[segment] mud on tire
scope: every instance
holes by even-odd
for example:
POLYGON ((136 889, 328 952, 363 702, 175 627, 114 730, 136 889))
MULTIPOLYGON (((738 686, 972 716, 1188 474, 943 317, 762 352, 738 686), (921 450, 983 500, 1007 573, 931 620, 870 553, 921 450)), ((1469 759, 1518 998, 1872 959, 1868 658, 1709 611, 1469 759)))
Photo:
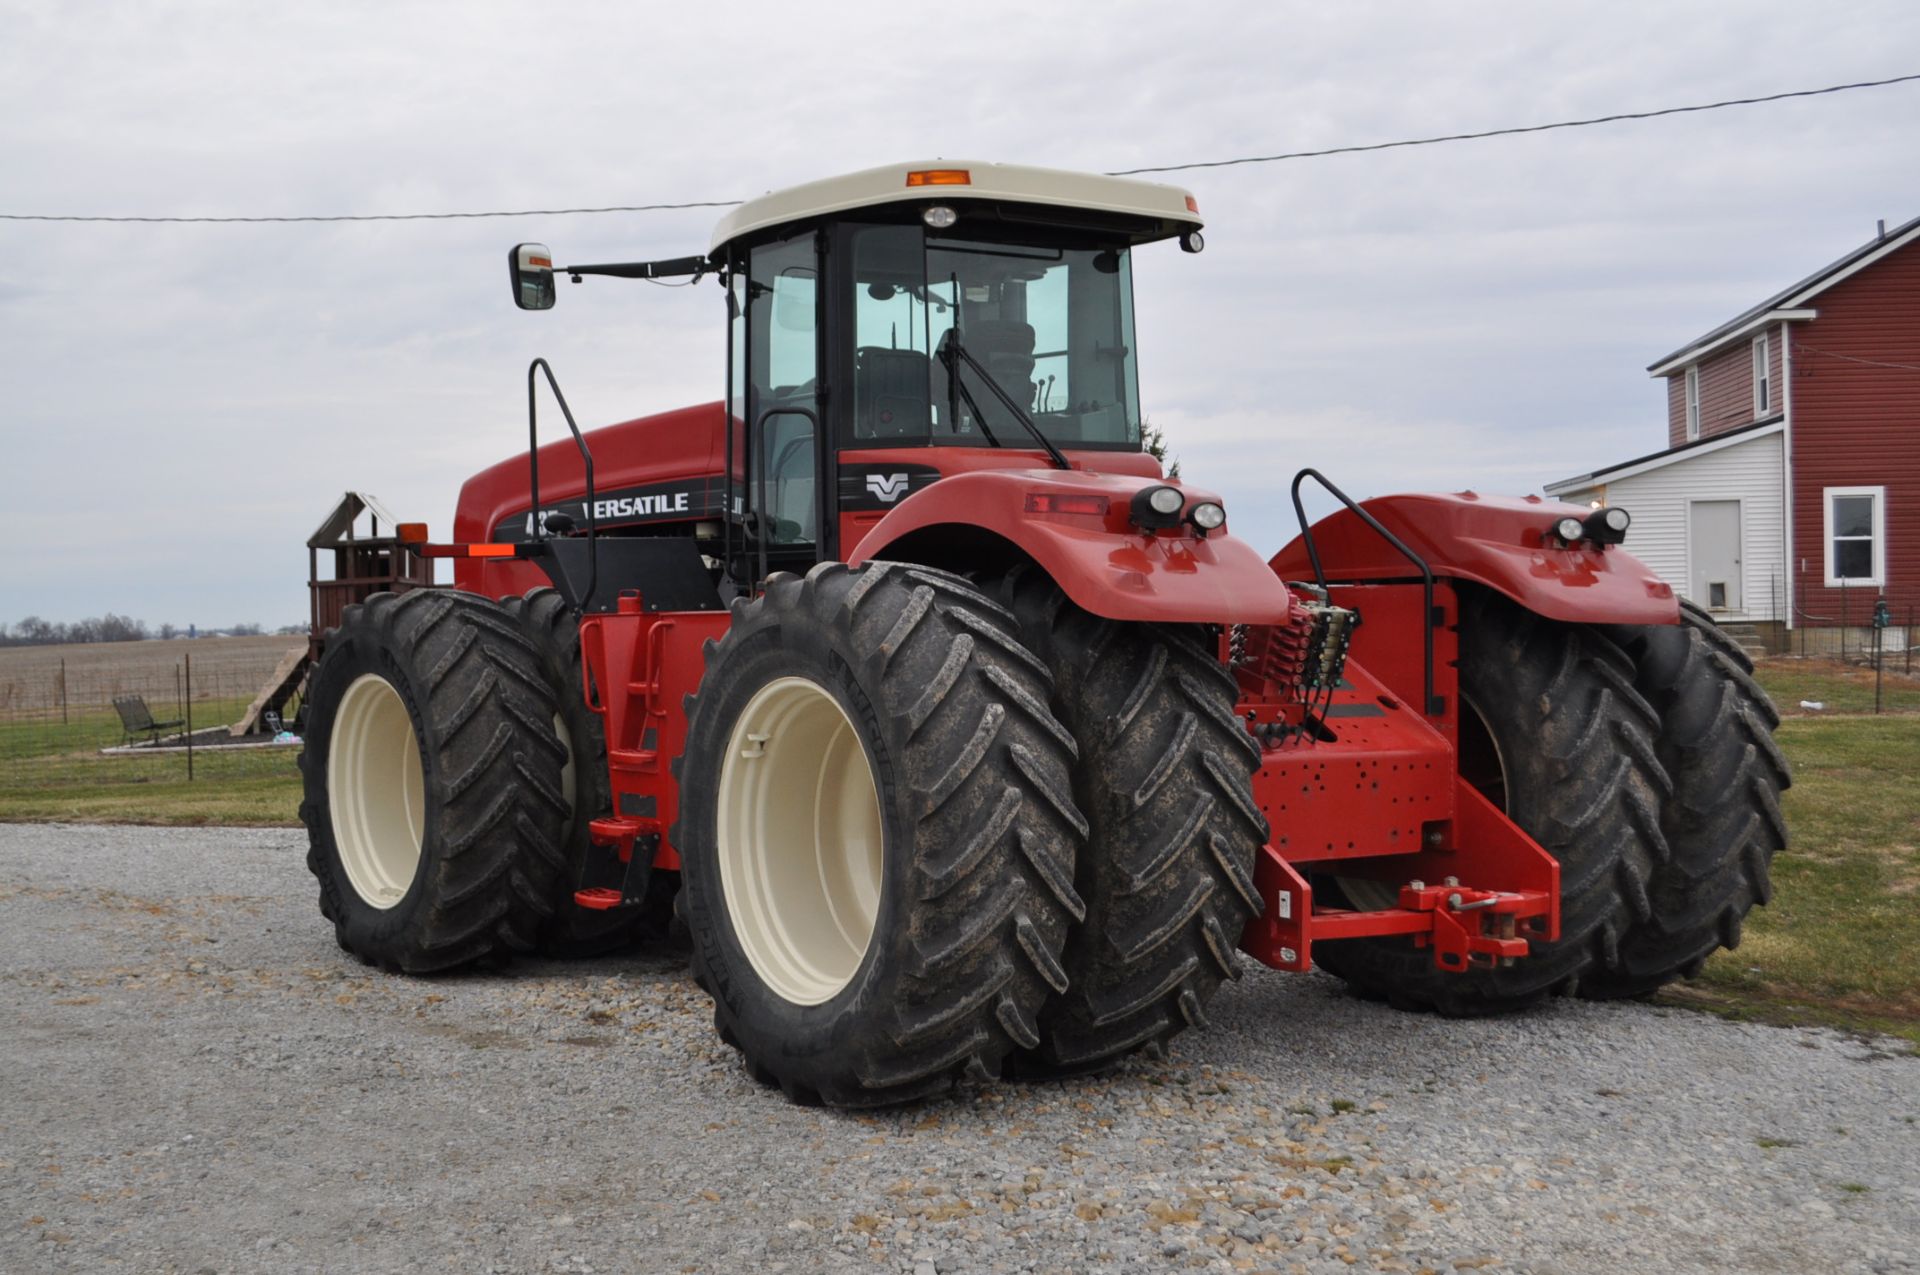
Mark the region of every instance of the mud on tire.
POLYGON ((370 962, 411 972, 448 969, 500 953, 531 950, 564 865, 558 841, 566 810, 561 791, 562 748, 552 729, 554 702, 531 646, 513 621, 495 603, 453 590, 418 590, 404 595, 380 594, 345 611, 311 684, 301 814, 311 840, 307 863, 320 885, 320 907, 343 948, 370 962))
POLYGON ((709 648, 701 692, 688 700, 689 737, 677 771, 682 797, 673 839, 683 858, 683 913, 691 932, 696 976, 715 1001, 718 1032, 744 1054, 750 1073, 801 1101, 866 1107, 943 1092, 963 1076, 995 1076, 1009 1052, 1041 1043, 1036 1017, 1049 995, 1067 986, 1060 958, 1070 922, 1084 913, 1071 881, 1086 825, 1070 794, 1074 741, 1048 709, 1048 671, 1017 639, 1011 616, 956 575, 881 561, 857 569, 826 562, 802 578, 776 574, 759 600, 735 602, 731 629, 709 648))
POLYGON ((1251 775, 1259 763, 1259 749, 1234 713, 1236 687, 1218 660, 1192 630, 1103 620, 1074 605, 1043 572, 1020 567, 1001 586, 1028 644, 1054 671, 1054 709, 1080 744, 1073 789, 1091 830, 1074 879, 1087 915, 1071 932, 1063 960, 1070 984, 1040 1015, 1041 1045, 1022 1059, 1023 1067, 1045 1073, 1092 1069, 1206 1022, 1205 1007, 1223 980, 1240 976, 1236 951, 1243 926, 1262 906, 1252 878, 1255 859, 1269 829, 1251 794, 1251 775))
POLYGON ((1752 660, 1699 607, 1683 602, 1681 625, 1616 629, 1612 633, 1635 663, 1637 688, 1660 716, 1657 752, 1672 779, 1672 792, 1662 807, 1662 826, 1672 855, 1649 882, 1650 913, 1622 939, 1618 968, 1588 978, 1582 988, 1590 995, 1643 996, 1675 978, 1694 976, 1715 949, 1737 947, 1747 912, 1771 898, 1770 861, 1788 842, 1779 798, 1791 782, 1789 765, 1772 737, 1780 718, 1766 693, 1752 677, 1752 660))
MULTIPOLYGON (((1549 621, 1485 589, 1460 593, 1461 767, 1464 774, 1560 862, 1562 938, 1554 943, 1535 942, 1529 955, 1506 967, 1455 973, 1436 970, 1430 951, 1415 949, 1408 938, 1356 939, 1314 945, 1313 959, 1361 994, 1402 1008, 1466 1015, 1514 1010, 1555 993, 1608 994, 1609 980, 1624 970, 1626 935, 1653 915, 1648 885, 1670 858, 1660 815, 1673 786, 1654 749, 1660 718, 1634 686, 1634 665, 1617 644, 1597 629, 1549 621)), ((1340 898, 1339 881, 1321 875, 1314 888, 1340 898)))

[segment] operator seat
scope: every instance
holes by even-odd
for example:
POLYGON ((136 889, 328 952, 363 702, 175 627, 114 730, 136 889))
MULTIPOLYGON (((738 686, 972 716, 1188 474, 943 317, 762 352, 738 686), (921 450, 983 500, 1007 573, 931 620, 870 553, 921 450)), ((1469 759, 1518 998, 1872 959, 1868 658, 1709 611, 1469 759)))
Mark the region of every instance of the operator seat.
POLYGON ((965 349, 1015 402, 1025 406, 1032 402, 1034 395, 1033 385, 1035 333, 1031 325, 1016 320, 981 318, 965 325, 961 334, 965 349))
POLYGON ((930 360, 926 354, 918 350, 863 345, 855 351, 855 437, 887 439, 926 437, 930 422, 929 378, 930 360))

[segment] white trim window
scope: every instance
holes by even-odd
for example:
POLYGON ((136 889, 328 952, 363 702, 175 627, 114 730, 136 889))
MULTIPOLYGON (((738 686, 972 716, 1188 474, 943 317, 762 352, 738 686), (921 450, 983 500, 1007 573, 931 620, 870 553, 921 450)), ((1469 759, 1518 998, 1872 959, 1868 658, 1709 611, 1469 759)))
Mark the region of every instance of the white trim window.
POLYGON ((1754 338, 1752 346, 1754 419, 1765 417, 1772 412, 1772 389, 1770 375, 1770 343, 1768 334, 1764 332, 1754 338))
POLYGON ((1699 369, 1696 364, 1686 369, 1684 380, 1684 391, 1685 435, 1688 440, 1696 440, 1700 437, 1701 427, 1701 415, 1699 369))
POLYGON ((1886 575, 1885 490, 1883 486, 1825 487, 1824 491, 1826 586, 1875 587, 1884 585, 1886 575))

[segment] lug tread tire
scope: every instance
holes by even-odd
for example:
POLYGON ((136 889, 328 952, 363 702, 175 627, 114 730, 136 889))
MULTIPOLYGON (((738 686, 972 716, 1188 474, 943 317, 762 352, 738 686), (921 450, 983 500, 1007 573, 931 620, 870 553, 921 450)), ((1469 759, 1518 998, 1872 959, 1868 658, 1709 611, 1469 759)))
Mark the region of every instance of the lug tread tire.
POLYGON ((717 1032, 743 1054, 749 1074, 804 1104, 863 1107, 895 1104, 945 1092, 964 1078, 997 1077, 1008 1053, 1038 1043, 1037 1014, 1065 979, 1060 960, 1070 921, 1084 911, 1071 883, 1087 826, 1071 795, 1072 738, 1046 708, 1051 690, 1045 668, 1020 642, 1009 614, 959 576, 907 564, 872 562, 855 569, 830 561, 799 577, 777 573, 759 599, 735 601, 729 632, 708 646, 702 689, 688 699, 689 743, 675 770, 683 793, 673 839, 683 855, 682 913, 691 931, 695 977, 714 999, 717 1032), (732 936, 719 870, 715 818, 721 762, 738 710, 755 688, 795 672, 833 685, 878 760, 873 771, 887 832, 880 913, 865 958, 846 988, 820 1006, 797 1007, 767 990, 732 936))
POLYGON ((339 946, 372 964, 412 973, 444 970, 535 948, 538 933, 552 913, 552 891, 565 866, 559 840, 565 809, 560 780, 563 751, 552 730, 553 702, 534 650, 511 617, 487 600, 447 588, 382 594, 346 608, 311 684, 308 742, 299 759, 305 785, 300 817, 310 833, 307 864, 320 885, 320 912, 334 924, 339 946), (381 674, 407 704, 423 755, 427 812, 420 870, 406 896, 388 910, 374 909, 357 897, 334 848, 327 784, 327 758, 335 712, 348 684, 367 671, 381 674))
POLYGON ((1050 999, 1039 1020, 1040 1043, 1017 1060, 1022 1071, 1066 1075, 1100 1068, 1206 1022, 1205 1008, 1224 979, 1240 977, 1236 947, 1244 925, 1260 908, 1252 870, 1268 829, 1250 790, 1260 751, 1235 713, 1236 686, 1223 666, 1191 630, 1104 620, 1074 605, 1043 572, 1025 566, 1008 575, 999 592, 1020 621, 1022 635, 1054 674, 1053 708, 1080 744, 1073 789, 1091 829, 1074 881, 1087 913, 1072 929, 1063 958, 1067 988, 1050 999))
POLYGON ((1621 997, 1645 995, 1678 978, 1694 976, 1714 950, 1737 947, 1747 913, 1771 899, 1770 864, 1789 839, 1779 799, 1792 782, 1789 764, 1772 736, 1780 718, 1769 697, 1752 676, 1752 660, 1699 607, 1683 602, 1681 625, 1615 630, 1617 638, 1636 664, 1636 685, 1662 718, 1656 747, 1673 780, 1673 792, 1662 808, 1662 824, 1673 855, 1648 884, 1649 914, 1622 939, 1619 968, 1585 983, 1588 994, 1621 997))
POLYGON ((1652 912, 1647 885, 1671 858, 1660 816, 1673 785, 1656 752, 1659 716, 1634 686, 1634 666, 1624 651, 1599 629, 1550 621, 1484 589, 1461 589, 1460 693, 1463 713, 1478 710, 1502 751, 1509 815, 1561 863, 1561 939, 1533 943, 1529 954, 1509 966, 1446 973, 1433 965, 1432 954, 1403 938, 1344 940, 1314 945, 1313 959, 1361 995, 1410 1010, 1471 1017, 1523 1008, 1554 994, 1584 994, 1623 969, 1623 939, 1652 912))

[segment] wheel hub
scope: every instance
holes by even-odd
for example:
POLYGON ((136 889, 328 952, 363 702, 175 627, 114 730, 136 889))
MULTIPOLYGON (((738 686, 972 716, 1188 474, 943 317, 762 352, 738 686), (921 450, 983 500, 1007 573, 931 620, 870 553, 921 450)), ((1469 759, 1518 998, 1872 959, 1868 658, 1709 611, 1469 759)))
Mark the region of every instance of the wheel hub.
POLYGON ((859 967, 874 931, 883 876, 884 838, 877 789, 865 749, 845 710, 825 688, 804 677, 782 677, 757 690, 733 725, 719 786, 717 833, 720 878, 733 930, 757 974, 780 997, 798 1005, 821 1004, 843 990, 859 967))

